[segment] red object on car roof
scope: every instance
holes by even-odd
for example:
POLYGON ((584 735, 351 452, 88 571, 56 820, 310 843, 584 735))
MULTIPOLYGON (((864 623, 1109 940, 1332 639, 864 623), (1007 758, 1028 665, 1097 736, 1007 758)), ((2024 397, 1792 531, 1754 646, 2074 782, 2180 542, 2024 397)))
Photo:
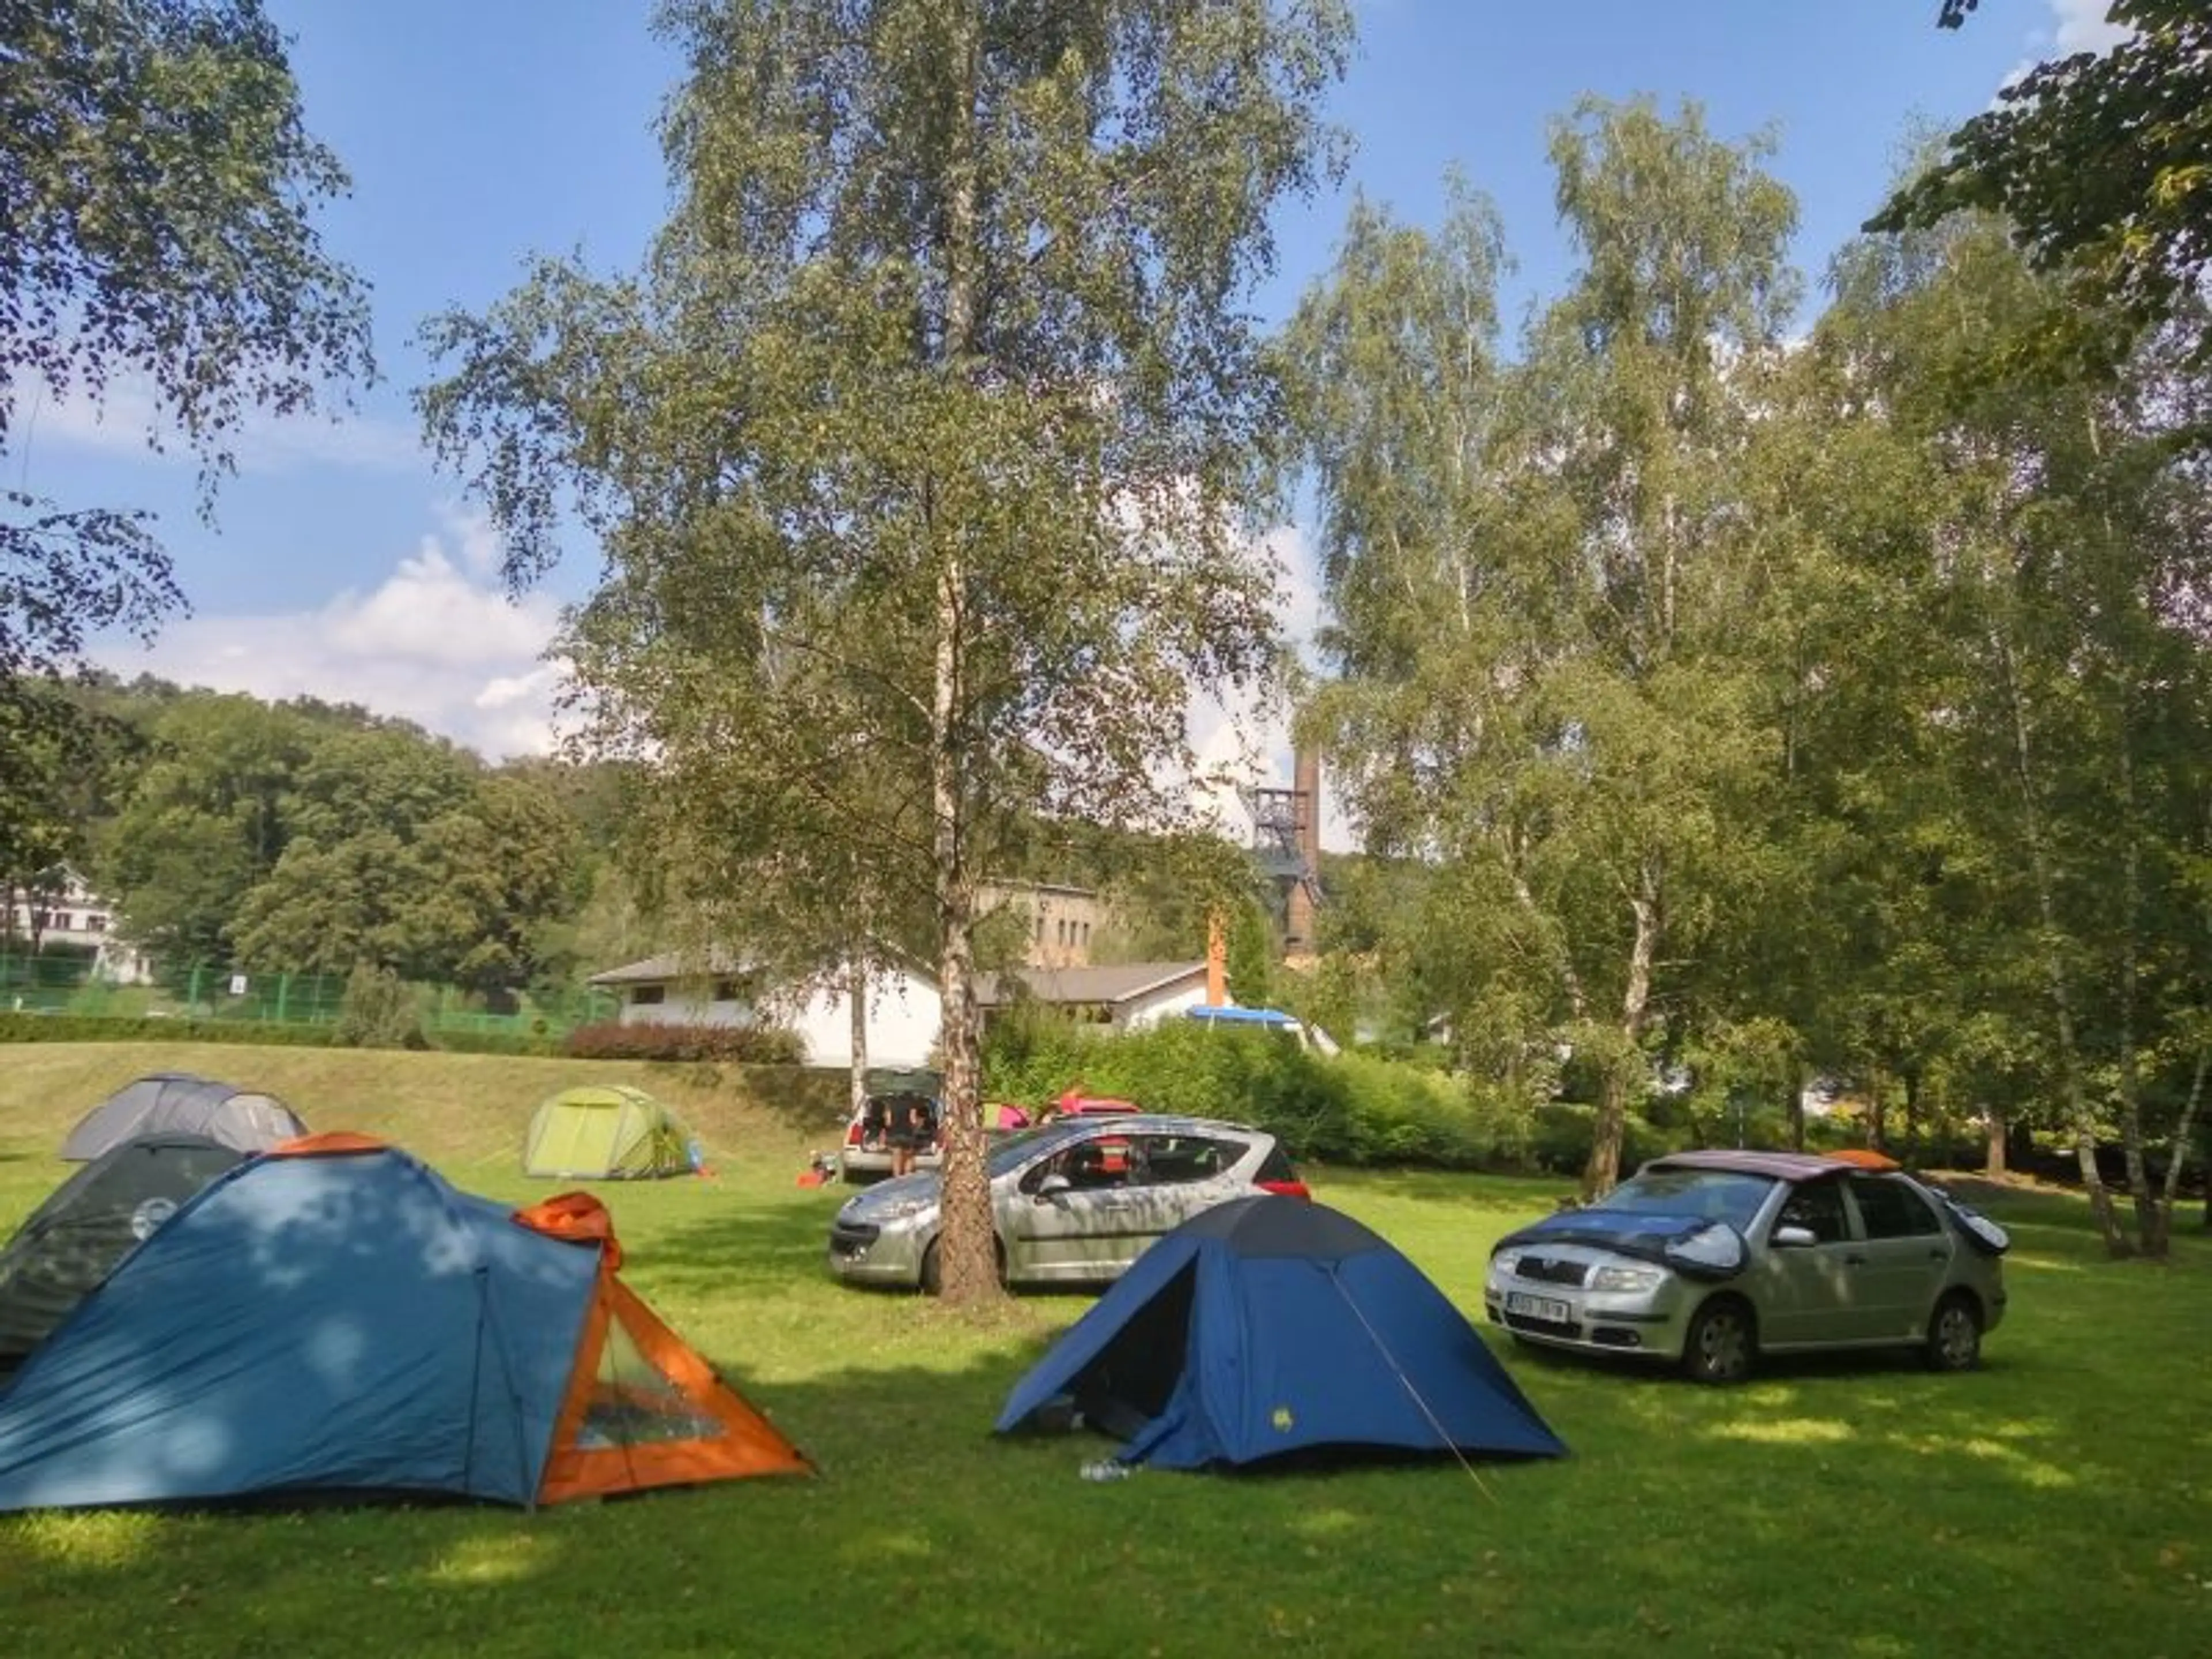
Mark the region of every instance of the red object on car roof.
POLYGON ((1087 1096, 1071 1090, 1060 1097, 1055 1108, 1061 1117, 1135 1115, 1142 1109, 1137 1103, 1123 1098, 1087 1096))
POLYGON ((1847 1148, 1829 1152, 1828 1156, 1837 1161, 1876 1170, 1898 1170, 1903 1167, 1898 1161, 1879 1152, 1868 1149, 1847 1148))

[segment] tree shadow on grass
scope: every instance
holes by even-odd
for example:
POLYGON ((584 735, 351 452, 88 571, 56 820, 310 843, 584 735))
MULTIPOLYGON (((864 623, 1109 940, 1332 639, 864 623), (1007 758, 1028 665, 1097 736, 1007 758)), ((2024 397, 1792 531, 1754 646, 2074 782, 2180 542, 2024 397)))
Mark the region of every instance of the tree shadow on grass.
POLYGON ((2106 1632, 2145 1650, 2173 1650, 2196 1605, 2146 1575, 2123 1587, 2073 1517, 2084 1492, 2045 1453, 2094 1429, 2094 1402, 2057 1405, 2030 1437, 2008 1433, 1972 1393, 1912 1401, 1909 1422, 1855 1374, 1825 1413, 1764 1390, 1586 1389, 1555 1416, 1575 1455, 1554 1464, 1453 1463, 1354 1463, 1250 1476, 1150 1472, 1103 1487, 1081 1474, 1115 1443, 1094 1433, 994 1438, 988 1427, 1035 1346, 986 1334, 957 1364, 883 1364, 860 1354, 799 1380, 726 1373, 817 1462, 818 1476, 749 1480, 536 1513, 471 1507, 0 1520, 0 1581, 15 1627, 40 1649, 112 1651, 159 1626, 165 1655, 356 1653, 365 1628, 384 1651, 472 1651, 484 1659, 582 1647, 647 1655, 755 1647, 783 1655, 1199 1653, 1238 1650, 1261 1627, 1302 1651, 1585 1651, 1584 1635, 1694 1620, 1701 1606, 1766 1607, 1760 1619, 1699 1638, 1715 1652, 1766 1653, 1790 1646, 1790 1606, 1810 1598, 1830 1651, 2034 1650, 2053 1611, 2039 1585, 2070 1578, 2106 1632), (1606 1562, 1565 1599, 1528 1594, 1594 1548, 1606 1562), (1635 1407, 1640 1396, 1682 1405, 1670 1435, 1635 1407), (1880 1593, 1909 1572, 1920 1593, 1906 1599, 1880 1593), (1627 1504, 1638 1516, 1627 1534, 1613 1521, 1627 1504))
POLYGON ((1081 1307, 1073 1297, 974 1325, 933 1304, 854 1296, 822 1264, 830 1204, 769 1197, 724 1206, 641 1238, 631 1278, 649 1297, 726 1295, 735 1320, 714 1342, 725 1375, 817 1462, 817 1477, 752 1480, 530 1513, 493 1508, 326 1510, 210 1516, 92 1515, 0 1520, 0 1597, 29 1650, 121 1651, 159 1628, 164 1655, 357 1653, 364 1629, 384 1651, 470 1651, 484 1659, 580 1648, 643 1656, 754 1648, 782 1655, 1212 1653, 1267 1644, 1338 1653, 1605 1651, 1591 1637, 1696 1627, 1711 1651, 2039 1651, 2069 1618, 2141 1651, 2184 1651, 2203 1594, 2159 1562, 2178 1533, 2168 1452, 2191 1430, 2188 1401, 2138 1370, 2159 1307, 2138 1287, 2116 1312, 2104 1286, 2063 1287, 2069 1313, 2104 1310, 2119 1340, 2073 1347, 2029 1329, 1975 1375, 1929 1377, 1903 1361, 1832 1355, 1787 1361, 1743 1389, 1709 1389, 1560 1356, 1511 1352, 1506 1365, 1573 1449, 1557 1464, 1368 1465, 1247 1477, 1150 1472, 1105 1486, 1081 1478, 1116 1443, 1094 1433, 994 1438, 988 1427, 1017 1382, 1081 1307), (1532 1593, 1601 1553, 1569 1596, 1532 1593), (1711 1606, 1761 1609, 1738 1624, 1698 1624, 1711 1606), (791 1308, 804 1344, 769 1359, 791 1308))

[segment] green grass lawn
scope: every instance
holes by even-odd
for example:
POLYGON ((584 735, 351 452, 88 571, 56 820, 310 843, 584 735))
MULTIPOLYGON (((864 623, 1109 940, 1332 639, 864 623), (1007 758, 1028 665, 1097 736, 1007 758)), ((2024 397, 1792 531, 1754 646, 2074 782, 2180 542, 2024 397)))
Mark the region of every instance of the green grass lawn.
MULTIPOLYGON (((2191 1655, 2211 1644, 2212 1246, 2191 1229, 2171 1267, 2101 1261, 2077 1204, 2045 1196, 1991 1206, 2013 1231, 2012 1312, 1974 1375, 1932 1377, 1904 1359, 1787 1364, 1735 1391, 1499 1350, 1574 1455, 1560 1462, 1483 1468, 1480 1487, 1455 1465, 1247 1478, 1153 1473, 1093 1486, 1078 1471, 1110 1447, 1095 1437, 994 1442, 987 1429, 1026 1364, 1089 1304, 1079 1296, 1024 1296, 981 1327, 917 1298, 841 1290, 821 1268, 823 1238, 839 1193, 794 1186, 810 1131, 767 1103, 629 1067, 453 1056, 88 1047, 0 1049, 0 1228, 10 1226, 66 1172, 53 1151, 98 1094, 144 1069, 196 1066, 285 1091, 313 1126, 390 1132, 471 1188, 514 1199, 544 1193, 514 1173, 523 1121, 539 1094, 583 1077, 641 1080, 711 1122, 719 1179, 601 1189, 619 1220, 631 1282, 819 1463, 818 1479, 757 1480, 534 1513, 465 1507, 193 1516, 80 1513, 0 1519, 0 1652, 111 1656, 447 1654, 1091 1655, 1340 1654, 2191 1655)), ((1472 1311, 1490 1241, 1550 1205, 1557 1182, 1313 1170, 1317 1193, 1389 1236, 1472 1311)))

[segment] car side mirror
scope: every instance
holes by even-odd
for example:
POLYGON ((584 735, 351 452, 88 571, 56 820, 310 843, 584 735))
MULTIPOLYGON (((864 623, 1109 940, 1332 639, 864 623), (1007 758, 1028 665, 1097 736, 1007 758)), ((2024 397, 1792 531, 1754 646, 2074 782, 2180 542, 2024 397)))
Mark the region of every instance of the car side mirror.
POLYGON ((1811 1248, 1819 1243, 1814 1231, 1801 1225, 1785 1224, 1774 1228, 1769 1243, 1775 1248, 1811 1248))
POLYGON ((1072 1182, 1064 1175, 1054 1173, 1046 1176, 1040 1181, 1035 1193, 1035 1196, 1038 1201, 1050 1201, 1072 1189, 1072 1182))

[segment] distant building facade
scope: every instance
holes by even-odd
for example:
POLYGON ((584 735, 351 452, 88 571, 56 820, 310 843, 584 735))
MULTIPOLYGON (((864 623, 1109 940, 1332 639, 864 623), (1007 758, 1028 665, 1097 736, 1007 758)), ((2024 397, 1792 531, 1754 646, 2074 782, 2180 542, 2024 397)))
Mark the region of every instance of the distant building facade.
POLYGON ((115 984, 137 984, 151 978, 150 966, 144 954, 116 936, 119 922, 114 905, 94 890, 80 872, 64 863, 46 874, 35 887, 11 889, 7 932, 10 950, 28 953, 36 948, 63 945, 90 952, 92 977, 115 984))
POLYGON ((1094 934, 1103 930, 1109 921, 1107 907, 1095 890, 1077 886, 1003 878, 987 878, 977 885, 979 919, 1009 911, 1025 920, 1024 966, 1033 969, 1085 968, 1091 963, 1094 934))

